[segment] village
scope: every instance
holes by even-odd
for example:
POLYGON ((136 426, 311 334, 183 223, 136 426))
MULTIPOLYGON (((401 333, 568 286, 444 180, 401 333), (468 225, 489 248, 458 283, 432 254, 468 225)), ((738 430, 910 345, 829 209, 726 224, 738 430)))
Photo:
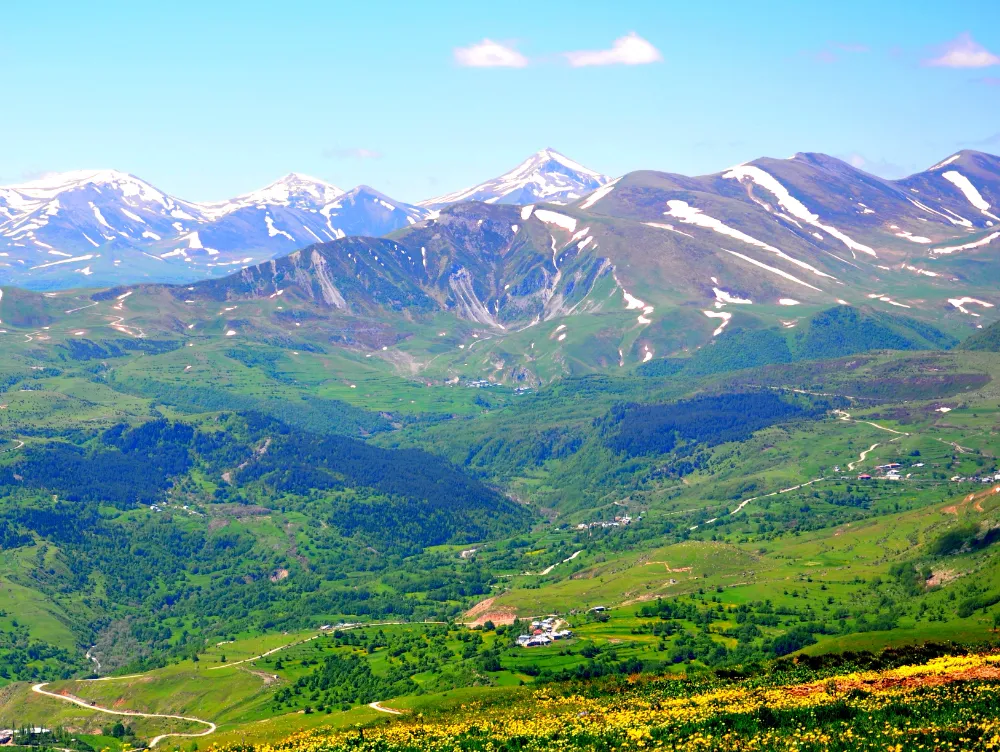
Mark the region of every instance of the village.
POLYGON ((564 623, 562 619, 555 617, 548 617, 544 619, 532 621, 530 626, 531 630, 528 634, 521 634, 516 641, 518 646, 525 648, 542 647, 550 645, 555 641, 568 639, 573 637, 573 632, 568 629, 557 629, 564 623))
MULTIPOLYGON (((905 479, 901 474, 902 470, 902 464, 893 462, 877 466, 874 469, 873 474, 865 473, 861 473, 857 476, 859 480, 864 480, 881 479, 893 481, 899 481, 905 479)), ((923 467, 925 463, 917 463, 912 467, 923 467)), ((908 473, 905 478, 910 478, 912 474, 908 473)))
MULTIPOLYGON (((876 466, 871 473, 859 473, 857 477, 859 481, 877 480, 900 481, 912 478, 912 473, 903 474, 903 465, 894 462, 876 466)), ((971 476, 956 475, 949 478, 950 482, 959 483, 972 483, 991 484, 1000 481, 1000 472, 993 469, 971 476)), ((925 466, 923 462, 912 464, 912 468, 921 468, 925 466)))
POLYGON ((622 516, 617 516, 612 520, 605 520, 588 523, 580 523, 576 525, 576 530, 585 530, 595 528, 603 528, 603 529, 627 526, 632 523, 632 518, 626 514, 622 516))

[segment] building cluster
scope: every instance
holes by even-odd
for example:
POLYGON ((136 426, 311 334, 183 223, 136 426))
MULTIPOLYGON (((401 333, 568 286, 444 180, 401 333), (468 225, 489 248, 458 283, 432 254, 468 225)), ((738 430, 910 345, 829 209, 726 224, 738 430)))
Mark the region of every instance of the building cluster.
POLYGON ((17 730, 13 729, 0 729, 0 746, 15 746, 15 737, 18 733, 32 735, 50 734, 50 729, 42 727, 28 727, 26 728, 17 730))
POLYGON ((583 530, 594 528, 604 528, 623 527, 631 524, 632 518, 626 514, 622 516, 617 516, 612 520, 605 520, 588 523, 580 523, 576 525, 576 529, 583 530))
MULTIPOLYGON (((912 473, 907 473, 904 477, 902 474, 903 467, 901 463, 892 462, 877 466, 874 469, 873 474, 865 473, 860 473, 857 480, 870 480, 874 478, 893 481, 898 481, 911 477, 912 473)), ((917 468, 924 467, 924 462, 914 463, 912 467, 917 468)))
POLYGON ((971 476, 953 476, 950 480, 953 482, 967 482, 989 484, 996 482, 1000 482, 1000 472, 988 472, 981 475, 971 476))
POLYGON ((517 639, 517 644, 523 648, 540 647, 549 645, 558 640, 569 639, 574 635, 570 629, 556 630, 558 620, 553 616, 548 618, 531 622, 531 633, 520 635, 517 639))

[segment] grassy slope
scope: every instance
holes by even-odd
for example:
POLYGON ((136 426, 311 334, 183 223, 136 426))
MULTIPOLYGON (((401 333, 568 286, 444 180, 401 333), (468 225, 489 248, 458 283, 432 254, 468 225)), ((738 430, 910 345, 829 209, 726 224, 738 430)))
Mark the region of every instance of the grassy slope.
MULTIPOLYGON (((582 506, 571 498, 614 460, 596 449, 512 468, 505 478, 516 493, 560 514, 532 535, 539 570, 579 549, 585 553, 543 577, 515 572, 496 603, 532 615, 721 587, 725 605, 769 597, 785 603, 848 601, 864 593, 867 584, 850 581, 885 573, 892 562, 909 557, 914 549, 955 518, 939 510, 955 492, 933 474, 969 474, 991 459, 997 392, 996 382, 971 391, 945 384, 933 400, 924 392, 904 405, 905 415, 860 399, 851 415, 910 435, 892 434, 867 424, 829 419, 813 425, 769 428, 743 445, 724 445, 713 450, 714 466, 683 479, 645 482, 638 487, 609 487, 582 506), (905 484, 879 484, 874 517, 824 529, 761 534, 754 532, 765 510, 750 504, 731 526, 695 530, 690 541, 667 546, 649 536, 626 552, 576 539, 573 532, 554 528, 614 511, 618 501, 650 526, 665 521, 703 522, 759 491, 740 492, 750 482, 766 494, 824 474, 836 463, 843 467, 876 441, 880 445, 858 469, 921 452, 928 476, 905 484), (948 414, 935 412, 942 403, 954 407, 948 414), (956 452, 951 442, 979 453, 956 452), (782 591, 795 588, 796 599, 782 591)), ((29 379, 3 395, 0 428, 12 453, 18 441, 41 441, 40 430, 90 430, 149 415, 155 400, 118 392, 112 387, 144 380, 190 388, 219 387, 261 399, 295 401, 307 394, 345 401, 370 410, 391 410, 409 420, 427 412, 461 417, 443 426, 417 424, 405 434, 381 437, 379 441, 426 443, 460 462, 471 436, 520 436, 548 426, 585 431, 616 399, 668 399, 700 386, 786 385, 855 396, 879 382, 896 391, 930 370, 947 374, 972 371, 1000 374, 997 357, 989 354, 875 355, 841 361, 838 365, 808 364, 717 377, 701 384, 620 377, 560 385, 532 397, 429 383, 399 375, 408 367, 406 352, 370 357, 344 350, 321 353, 275 347, 272 370, 247 366, 225 354, 240 341, 223 338, 214 322, 190 336, 189 347, 157 355, 140 354, 110 361, 110 379, 93 379, 92 363, 58 362, 35 340, 16 343, 2 369, 29 379), (33 371, 39 364, 57 365, 59 373, 33 371), (481 397, 493 408, 487 415, 481 397)), ((269 690, 259 678, 233 667, 209 674, 214 647, 202 666, 174 665, 129 688, 129 706, 197 711, 232 724, 258 722, 269 690)), ((595 316, 558 331, 555 322, 510 337, 501 346, 531 352, 531 342, 548 344, 536 357, 551 375, 580 372, 593 353, 574 359, 573 347, 595 348, 602 325, 595 316)), ((978 614, 968 619, 901 624, 895 632, 824 637, 813 650, 911 641, 925 635, 968 638, 986 632, 986 617, 978 614)), ((0 590, 37 638, 72 648, 77 645, 62 609, 44 603, 33 590, 19 587, 0 590)), ((580 640, 619 641, 623 655, 655 656, 649 637, 630 635, 635 607, 625 605, 607 625, 580 621, 580 640)), ((73 720, 76 712, 22 692, 7 705, 55 719, 73 720)), ((997 587, 997 568, 972 556, 939 563, 997 587)), ((246 636, 225 650, 229 661, 285 638, 246 636)), ((807 489, 778 496, 772 511, 817 503, 807 489)), ((440 364, 457 363, 452 331, 446 337, 412 345, 440 348, 440 364)), ((570 666, 574 661, 549 648, 532 658, 548 666, 570 666)), ((469 343, 483 365, 500 352, 500 342, 469 343)), ((230 524, 255 526, 270 543, 282 539, 272 524, 250 521, 230 524)), ((274 733, 320 719, 298 717, 273 721, 274 733)), ((983 513, 962 508, 971 519, 992 519, 996 506, 986 503, 983 513)), ((38 336, 71 337, 77 322, 38 336)), ((374 711, 354 710, 334 718, 367 720, 374 711)), ((934 605, 964 581, 925 596, 934 605)), ((100 698, 115 702, 117 690, 109 682, 100 698)), ((640 331, 627 347, 641 347, 640 331)), ((451 364, 432 373, 448 375, 451 364)), ((475 339, 466 330, 461 343, 475 339)))

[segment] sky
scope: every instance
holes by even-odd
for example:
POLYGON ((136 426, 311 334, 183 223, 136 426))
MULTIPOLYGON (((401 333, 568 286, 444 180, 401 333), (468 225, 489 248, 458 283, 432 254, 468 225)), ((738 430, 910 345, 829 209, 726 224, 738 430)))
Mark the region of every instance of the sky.
POLYGON ((382 0, 378 3, 285 0, 281 3, 172 0, 168 3, 59 0, 6 0, 0 20, 0 102, 0 185, 72 169, 113 168, 135 174, 170 194, 197 201, 220 200, 261 187, 291 171, 313 175, 346 189, 364 183, 409 203, 458 189, 506 172, 536 150, 549 146, 598 171, 615 176, 640 168, 701 175, 762 156, 786 157, 798 151, 823 151, 890 178, 922 170, 962 147, 1000 154, 1000 4, 997 0, 781 2, 598 0, 485 3, 382 0))

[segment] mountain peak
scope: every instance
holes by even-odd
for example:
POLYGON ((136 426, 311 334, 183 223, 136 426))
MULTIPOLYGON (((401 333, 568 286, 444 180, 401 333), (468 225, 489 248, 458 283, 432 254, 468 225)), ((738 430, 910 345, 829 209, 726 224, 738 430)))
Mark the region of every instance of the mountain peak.
MULTIPOLYGON (((74 197, 81 201, 89 194, 95 201, 101 196, 109 197, 114 196, 135 206, 146 204, 155 205, 172 210, 184 203, 174 199, 134 175, 111 169, 77 170, 49 174, 23 183, 0 188, 0 221, 15 220, 45 209, 50 203, 59 204, 55 199, 74 197)), ((54 205, 49 207, 50 214, 58 208, 54 205)))
POLYGON ((329 203, 344 195, 345 191, 321 179, 295 172, 291 172, 262 188, 225 201, 200 204, 199 208, 209 217, 216 218, 250 206, 298 206, 329 203))
POLYGON ((607 181, 607 177, 567 157, 551 147, 547 147, 538 151, 529 162, 534 161, 537 163, 541 162, 550 161, 555 162, 577 173, 584 175, 588 175, 593 178, 607 181))
POLYGON ((160 192, 144 181, 131 174, 111 169, 93 169, 89 170, 77 170, 47 174, 35 179, 14 185, 5 186, 0 189, 7 193, 15 193, 27 198, 39 201, 46 200, 66 191, 82 188, 89 185, 98 186, 108 185, 120 190, 126 195, 144 194, 151 193, 162 196, 160 192))
POLYGON ((466 189, 421 202, 418 204, 432 209, 463 201, 481 201, 487 203, 523 204, 538 202, 565 204, 576 200, 609 182, 610 178, 580 164, 548 146, 536 152, 510 171, 496 178, 466 189))
POLYGON ((324 180, 296 172, 291 172, 261 189, 251 192, 240 198, 261 197, 264 201, 275 202, 287 201, 293 196, 299 194, 306 194, 315 199, 333 200, 344 193, 342 189, 324 180))

